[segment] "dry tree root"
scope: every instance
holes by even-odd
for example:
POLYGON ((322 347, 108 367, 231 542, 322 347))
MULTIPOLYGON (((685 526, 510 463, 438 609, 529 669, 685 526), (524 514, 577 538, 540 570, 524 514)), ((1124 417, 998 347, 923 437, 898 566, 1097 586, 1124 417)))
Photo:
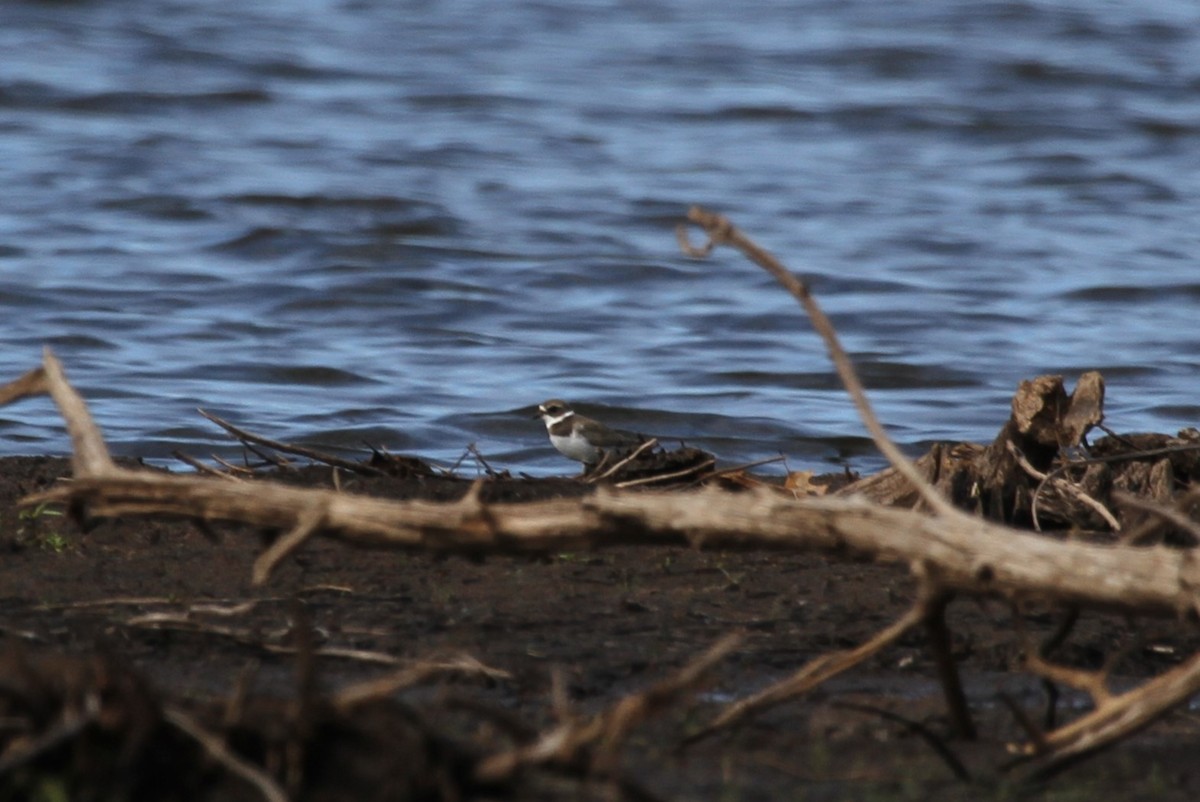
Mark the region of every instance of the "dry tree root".
POLYGON ((441 664, 418 664, 402 672, 345 688, 331 697, 316 694, 306 655, 299 655, 295 699, 253 696, 245 686, 236 688, 228 700, 164 702, 132 668, 111 659, 32 655, 10 648, 0 653, 0 791, 7 798, 42 798, 47 786, 73 798, 137 799, 196 799, 257 798, 276 802, 300 797, 453 800, 498 796, 522 798, 549 779, 574 783, 574 790, 599 783, 611 789, 606 799, 650 799, 617 765, 628 737, 647 719, 679 704, 710 676, 714 665, 738 645, 738 637, 730 636, 656 686, 624 697, 588 719, 568 719, 540 734, 518 721, 511 728, 521 741, 513 746, 500 737, 487 744, 471 743, 439 722, 444 707, 436 702, 413 708, 394 698, 395 693, 452 671, 477 674, 483 666, 468 658, 441 664))

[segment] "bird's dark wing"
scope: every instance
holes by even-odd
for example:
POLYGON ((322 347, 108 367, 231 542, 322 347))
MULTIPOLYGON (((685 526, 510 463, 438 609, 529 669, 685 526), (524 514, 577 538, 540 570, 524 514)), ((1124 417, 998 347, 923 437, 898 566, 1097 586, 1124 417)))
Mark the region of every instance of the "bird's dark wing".
POLYGON ((594 441, 595 445, 601 448, 616 448, 633 447, 645 442, 648 438, 639 434, 627 431, 605 428, 594 441))

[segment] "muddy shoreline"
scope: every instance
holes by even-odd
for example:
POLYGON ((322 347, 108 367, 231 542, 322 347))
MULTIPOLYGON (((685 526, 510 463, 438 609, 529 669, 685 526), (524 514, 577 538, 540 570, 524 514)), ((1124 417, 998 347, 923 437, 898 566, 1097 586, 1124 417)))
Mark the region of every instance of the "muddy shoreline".
MULTIPOLYGON (((150 700, 182 706, 212 728, 239 687, 265 711, 297 699, 297 616, 312 623, 316 647, 331 654, 312 660, 313 681, 323 695, 398 669, 363 656, 386 655, 401 661, 444 660, 467 654, 504 677, 451 677, 395 694, 401 719, 411 713, 470 753, 503 741, 488 716, 446 713, 446 698, 502 711, 534 729, 554 722, 553 677, 558 674, 572 711, 593 713, 672 674, 732 630, 745 633, 744 645, 718 666, 712 688, 639 728, 621 753, 620 772, 654 797, 674 799, 973 799, 1012 796, 1013 784, 995 769, 1007 761, 1006 746, 1025 737, 1000 698, 1002 694, 1039 716, 1044 695, 1038 682, 1013 669, 1022 646, 1006 604, 965 601, 952 605, 948 616, 980 736, 974 742, 952 737, 924 637, 916 632, 855 671, 730 733, 678 749, 679 739, 709 720, 723 704, 778 680, 826 651, 858 645, 902 614, 912 601, 913 583, 904 568, 807 554, 698 552, 677 548, 623 548, 533 557, 492 556, 484 559, 359 550, 319 539, 282 563, 265 588, 250 588, 250 567, 264 545, 263 533, 220 525, 206 531, 190 521, 124 520, 98 522, 85 533, 53 510, 18 512, 16 500, 70 475, 66 459, 0 458, 0 519, 6 532, 0 575, 0 634, 10 687, 15 664, 34 662, 45 677, 68 676, 78 660, 106 659, 144 681, 150 700), (963 783, 926 737, 947 745, 975 780, 963 783)), ((454 794, 543 798, 612 793, 603 782, 560 776, 489 789, 455 785, 456 759, 430 759, 427 774, 397 775, 396 720, 378 712, 354 717, 356 732, 331 729, 296 796, 307 799, 450 798, 454 794)), ((1200 768, 1193 759, 1200 733, 1192 714, 1181 712, 1022 798, 1078 793, 1123 798, 1192 799, 1200 792, 1200 768)), ((1099 668, 1114 650, 1125 650, 1113 676, 1116 682, 1159 673, 1200 648, 1200 636, 1175 622, 1126 624, 1085 614, 1062 657, 1079 666, 1099 668)), ((70 748, 53 749, 0 777, 6 799, 49 790, 91 787, 99 798, 148 798, 123 741, 110 766, 97 766, 70 748)), ((343 489, 394 498, 456 498, 470 483, 437 477, 357 477, 342 481, 343 489)), ((200 757, 173 799, 261 798, 254 789, 200 757)), ((485 491, 496 500, 530 500, 585 492, 573 480, 510 480, 489 482, 485 491)), ((1022 618, 1028 637, 1049 633, 1060 619, 1054 611, 1029 610, 1022 618)), ((317 467, 279 477, 288 482, 329 486, 331 470, 317 467)), ((1066 714, 1082 702, 1067 694, 1066 714)))

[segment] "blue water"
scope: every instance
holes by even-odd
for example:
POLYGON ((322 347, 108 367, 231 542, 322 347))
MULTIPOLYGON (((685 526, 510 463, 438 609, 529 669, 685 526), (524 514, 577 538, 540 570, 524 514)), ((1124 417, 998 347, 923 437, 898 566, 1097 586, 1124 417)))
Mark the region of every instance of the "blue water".
MULTIPOLYGON (((1109 382, 1108 424, 1119 430, 1171 431, 1200 422, 1200 327, 1200 7, 1193 2, 768 2, 745 5, 692 0, 627 3, 229 3, 97 1, 3 3, 0 16, 0 380, 28 371, 50 344, 87 398, 115 451, 163 460, 176 448, 198 456, 239 450, 194 411, 201 406, 270 437, 354 448, 370 443, 452 464, 474 442, 493 465, 540 474, 573 469, 550 449, 531 407, 549 396, 567 397, 609 422, 714 449, 729 464, 784 454, 791 469, 872 468, 880 464, 795 301, 731 250, 697 262, 679 254, 672 229, 693 202, 718 209, 809 281, 837 325, 894 437, 915 453, 934 439, 989 441, 1007 415, 1008 398, 1023 377, 1101 369, 1109 382)), ((70 447, 49 401, 27 401, 0 410, 0 453, 63 453, 70 447)))

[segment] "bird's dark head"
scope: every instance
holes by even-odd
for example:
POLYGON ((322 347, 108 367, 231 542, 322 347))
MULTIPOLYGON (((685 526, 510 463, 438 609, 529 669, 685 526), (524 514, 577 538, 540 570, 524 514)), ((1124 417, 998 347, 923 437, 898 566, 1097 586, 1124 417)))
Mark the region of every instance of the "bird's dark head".
POLYGON ((558 399, 550 399, 540 404, 534 417, 549 421, 554 421, 561 420, 573 414, 573 412, 570 407, 565 401, 558 399))

